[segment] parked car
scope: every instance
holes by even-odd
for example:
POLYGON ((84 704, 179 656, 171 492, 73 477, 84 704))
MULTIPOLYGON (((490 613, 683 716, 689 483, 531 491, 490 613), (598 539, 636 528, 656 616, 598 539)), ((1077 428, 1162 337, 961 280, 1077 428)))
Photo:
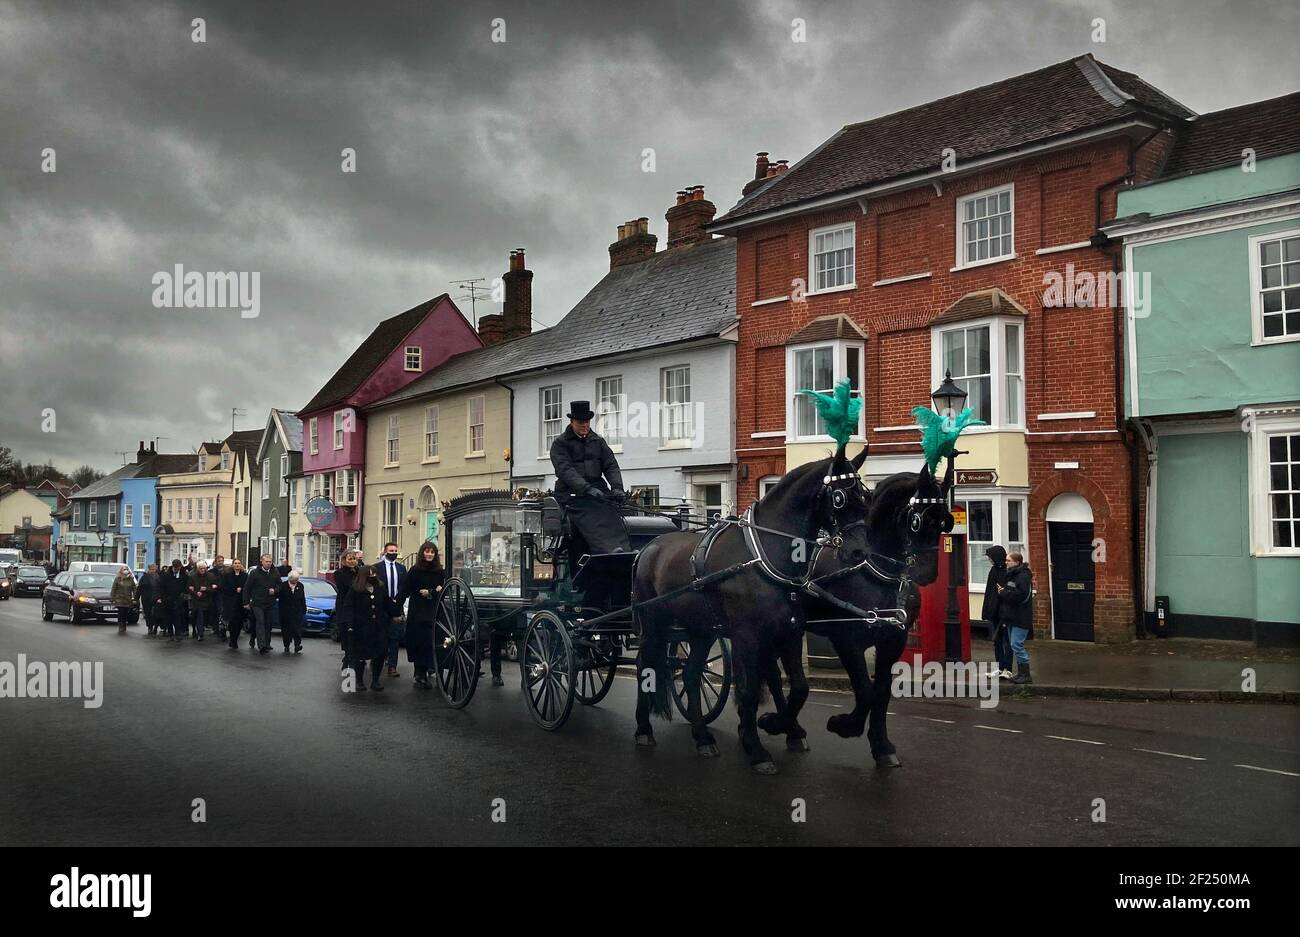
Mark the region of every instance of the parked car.
POLYGON ((21 551, 14 549, 6 548, 0 550, 0 575, 13 572, 19 566, 25 564, 21 551))
MULTIPOLYGON (((304 633, 330 633, 337 599, 337 590, 333 583, 325 579, 317 578, 301 577, 299 581, 303 585, 307 607, 304 625, 304 633)), ((288 577, 281 577, 281 582, 286 582, 288 577)), ((272 631, 279 631, 278 624, 272 631)))
POLYGON ((3 569, 0 569, 0 600, 7 600, 13 595, 13 581, 3 569))
POLYGON ((55 614, 65 615, 74 623, 89 620, 117 618, 117 610, 110 603, 111 591, 115 575, 108 572, 80 572, 64 571, 49 582, 43 592, 41 609, 43 621, 51 621, 55 614))
POLYGON ((16 575, 10 579, 13 595, 41 595, 50 579, 44 567, 36 566, 24 566, 19 568, 16 575))
POLYGON ((75 561, 69 564, 67 572, 106 572, 115 576, 121 568, 126 568, 126 564, 115 562, 75 561))

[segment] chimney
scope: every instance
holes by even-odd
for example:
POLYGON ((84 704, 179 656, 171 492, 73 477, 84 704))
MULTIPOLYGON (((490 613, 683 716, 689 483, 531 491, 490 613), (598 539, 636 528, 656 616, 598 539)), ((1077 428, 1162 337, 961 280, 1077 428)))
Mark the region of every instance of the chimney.
POLYGON ((478 330, 479 336, 485 346, 494 345, 506 340, 506 329, 504 316, 500 314, 486 314, 479 318, 478 330))
POLYGON ((769 160, 769 152, 758 152, 756 158, 754 178, 745 184, 742 190, 742 197, 747 196, 767 182, 767 180, 785 170, 787 164, 787 160, 775 161, 769 160))
POLYGON ((519 248, 511 251, 508 271, 503 275, 505 293, 503 313, 504 331, 505 340, 529 335, 532 330, 531 308, 533 272, 525 268, 525 248, 519 248))
POLYGON ((704 228, 713 218, 716 213, 716 206, 704 198, 704 187, 699 184, 677 192, 677 203, 670 207, 665 215, 668 225, 667 249, 671 250, 677 247, 687 246, 710 240, 710 235, 704 228))
POLYGON ((648 233, 648 217, 642 217, 622 224, 618 228, 618 240, 609 246, 610 262, 611 269, 624 265, 639 262, 654 254, 657 248, 657 236, 648 233))
POLYGON ((140 440, 138 446, 135 462, 138 463, 142 463, 147 458, 149 454, 144 445, 144 441, 140 440))

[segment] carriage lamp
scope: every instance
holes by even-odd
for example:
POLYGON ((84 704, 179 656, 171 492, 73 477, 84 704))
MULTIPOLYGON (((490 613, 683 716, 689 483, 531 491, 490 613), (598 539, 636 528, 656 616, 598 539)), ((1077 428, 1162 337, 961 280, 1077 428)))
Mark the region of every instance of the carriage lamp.
POLYGON ((542 512, 541 503, 535 499, 527 498, 519 502, 520 532, 538 535, 542 534, 542 512))
POLYGON ((953 381, 949 370, 946 370, 943 383, 931 393, 936 412, 944 416, 954 417, 961 412, 968 396, 967 392, 953 381))

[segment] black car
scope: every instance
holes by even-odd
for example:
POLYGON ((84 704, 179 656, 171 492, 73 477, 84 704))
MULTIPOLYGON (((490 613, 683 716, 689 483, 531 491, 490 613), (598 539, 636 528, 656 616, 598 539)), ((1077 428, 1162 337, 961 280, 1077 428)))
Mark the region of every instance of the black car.
POLYGON ((110 573, 76 572, 63 572, 47 583, 42 596, 42 618, 46 621, 52 620, 55 614, 66 615, 72 622, 117 617, 117 611, 109 601, 115 576, 110 573))
POLYGON ((18 568, 16 576, 11 578, 10 582, 14 595, 41 595, 44 590, 49 579, 47 572, 43 567, 33 566, 27 566, 18 568))
POLYGON ((10 577, 8 571, 0 566, 0 600, 6 600, 10 598, 13 593, 13 581, 10 577))

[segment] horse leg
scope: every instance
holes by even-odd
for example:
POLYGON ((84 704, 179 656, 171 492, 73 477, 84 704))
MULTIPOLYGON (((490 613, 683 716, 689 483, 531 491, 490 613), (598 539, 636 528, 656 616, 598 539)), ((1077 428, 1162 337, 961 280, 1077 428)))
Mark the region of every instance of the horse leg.
POLYGON ((788 705, 786 701, 781 673, 775 656, 763 661, 764 680, 768 687, 775 711, 764 714, 757 719, 758 727, 770 735, 784 734, 787 730, 788 705))
POLYGON ((652 637, 650 627, 651 610, 633 611, 640 619, 641 640, 637 655, 636 675, 636 727, 635 738, 636 744, 641 747, 654 747, 656 743, 650 720, 652 693, 646 691, 646 680, 657 679, 658 671, 654 654, 659 653, 666 656, 666 647, 660 647, 660 642, 652 637))
POLYGON ((701 693, 702 676, 712 644, 713 635, 711 631, 702 635, 692 635, 689 653, 685 666, 683 681, 687 699, 687 718, 690 723, 698 754, 705 757, 719 757, 719 751, 714 737, 703 718, 701 693))
POLYGON ((873 684, 867 668, 864 654, 865 648, 858 640, 853 640, 838 631, 830 639, 849 677, 855 698, 855 705, 852 712, 832 715, 827 721, 827 730, 844 738, 860 737, 863 733, 873 697, 873 684))
POLYGON ((809 750, 806 730, 798 723, 798 716, 807 700, 809 693, 809 684, 803 668, 802 651, 803 647, 802 634, 794 633, 787 640, 782 650, 781 659, 790 683, 790 691, 788 709, 786 719, 786 745, 788 750, 795 752, 805 752, 809 750))
POLYGON ((742 747, 749 759, 751 767, 759 774, 774 774, 778 771, 770 754, 763 746, 757 731, 756 720, 763 678, 762 659, 756 635, 746 630, 733 636, 732 650, 739 719, 738 732, 742 747))
POLYGON ((882 633, 876 644, 876 654, 873 697, 871 701, 868 734, 873 757, 878 767, 888 768, 901 766, 894 745, 889 741, 886 730, 886 724, 892 684, 891 673, 893 665, 898 661, 906 645, 906 632, 894 629, 887 633, 882 633))

